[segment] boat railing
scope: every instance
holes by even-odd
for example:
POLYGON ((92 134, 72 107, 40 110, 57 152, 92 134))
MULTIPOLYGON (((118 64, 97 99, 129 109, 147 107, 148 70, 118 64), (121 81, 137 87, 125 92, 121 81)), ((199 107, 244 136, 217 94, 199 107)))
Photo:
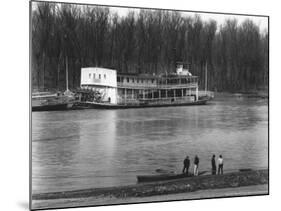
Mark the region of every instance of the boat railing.
POLYGON ((34 94, 36 95, 32 95, 32 99, 48 98, 53 98, 59 96, 56 94, 52 94, 38 95, 34 94))
POLYGON ((183 88, 195 88, 199 85, 197 83, 179 84, 147 84, 129 83, 125 83, 117 82, 118 88, 136 89, 166 89, 183 88))
POLYGON ((118 104, 128 105, 131 104, 143 104, 147 103, 152 104, 150 103, 157 104, 170 104, 174 102, 176 103, 181 102, 194 102, 195 100, 195 95, 187 95, 189 96, 177 97, 171 97, 153 98, 122 98, 118 98, 118 104))
POLYGON ((196 83, 189 83, 185 84, 160 84, 156 87, 158 88, 163 89, 167 88, 166 89, 181 88, 194 88, 198 86, 198 84, 196 83))
POLYGON ((156 88, 157 86, 157 84, 149 83, 149 84, 133 83, 126 83, 118 82, 117 84, 118 88, 142 88, 144 89, 149 88, 156 88))

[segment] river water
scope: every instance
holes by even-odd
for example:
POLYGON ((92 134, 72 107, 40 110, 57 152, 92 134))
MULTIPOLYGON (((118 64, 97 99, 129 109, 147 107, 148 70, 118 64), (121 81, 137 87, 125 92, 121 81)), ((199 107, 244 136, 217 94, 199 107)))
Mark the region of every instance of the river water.
POLYGON ((149 108, 114 110, 84 110, 37 112, 32 112, 32 192, 36 193, 83 189, 87 188, 116 186, 136 183, 136 175, 153 174, 158 169, 177 172, 181 172, 183 159, 187 154, 193 161, 194 155, 198 155, 200 159, 199 170, 210 170, 210 161, 212 154, 222 154, 224 158, 224 168, 227 172, 241 168, 252 168, 259 169, 268 167, 268 101, 263 99, 236 97, 232 95, 219 95, 207 105, 200 106, 149 108))

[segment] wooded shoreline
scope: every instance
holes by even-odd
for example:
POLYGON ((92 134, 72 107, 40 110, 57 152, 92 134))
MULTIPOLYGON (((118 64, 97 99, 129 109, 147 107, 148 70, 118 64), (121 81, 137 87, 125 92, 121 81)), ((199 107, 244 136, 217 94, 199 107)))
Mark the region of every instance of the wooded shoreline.
POLYGON ((39 2, 33 2, 31 18, 32 26, 32 49, 31 53, 32 89, 43 90, 47 88, 54 88, 60 90, 65 90, 66 84, 66 68, 69 73, 68 79, 70 88, 75 89, 80 86, 80 72, 82 67, 102 67, 116 69, 118 73, 138 73, 161 74, 170 73, 175 70, 175 63, 180 61, 187 62, 191 73, 200 77, 199 87, 203 89, 205 82, 205 68, 208 68, 208 90, 217 91, 242 91, 263 89, 268 86, 268 29, 262 30, 251 20, 251 16, 239 25, 237 19, 228 19, 220 26, 215 20, 203 21, 199 14, 191 16, 178 11, 139 9, 131 9, 127 15, 121 17, 109 7, 91 5, 87 6, 70 4, 39 2))

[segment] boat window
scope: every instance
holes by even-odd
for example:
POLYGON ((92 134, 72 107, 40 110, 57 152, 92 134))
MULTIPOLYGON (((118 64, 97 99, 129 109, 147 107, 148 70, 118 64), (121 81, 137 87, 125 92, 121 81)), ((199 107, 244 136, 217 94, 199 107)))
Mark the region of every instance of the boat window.
POLYGON ((99 79, 101 79, 101 74, 99 74, 99 79))
POLYGON ((104 79, 106 79, 106 74, 104 74, 104 79))
POLYGON ((151 82, 154 83, 154 79, 152 79, 151 82))
POLYGON ((89 73, 89 78, 91 78, 91 73, 89 73))
POLYGON ((129 78, 127 78, 127 82, 129 83, 129 78))
POLYGON ((94 72, 93 77, 95 80, 95 74, 94 72))
POLYGON ((134 78, 132 78, 132 82, 134 83, 134 78))
POLYGON ((120 77, 117 77, 117 82, 120 82, 120 77))
POLYGON ((137 83, 139 83, 139 79, 137 79, 137 83))

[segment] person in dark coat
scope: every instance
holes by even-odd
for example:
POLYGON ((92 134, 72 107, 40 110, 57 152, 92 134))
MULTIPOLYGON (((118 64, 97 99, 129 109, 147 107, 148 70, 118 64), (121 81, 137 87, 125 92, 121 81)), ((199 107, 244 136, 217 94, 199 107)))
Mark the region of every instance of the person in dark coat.
POLYGON ((212 175, 216 175, 216 166, 215 155, 213 155, 211 160, 212 170, 212 175))
POLYGON ((199 159, 197 155, 196 155, 194 159, 194 176, 198 176, 198 171, 199 163, 199 159))
POLYGON ((184 160, 183 164, 184 164, 183 168, 182 173, 184 173, 188 175, 189 165, 190 167, 190 161, 188 156, 186 156, 186 158, 184 160))

